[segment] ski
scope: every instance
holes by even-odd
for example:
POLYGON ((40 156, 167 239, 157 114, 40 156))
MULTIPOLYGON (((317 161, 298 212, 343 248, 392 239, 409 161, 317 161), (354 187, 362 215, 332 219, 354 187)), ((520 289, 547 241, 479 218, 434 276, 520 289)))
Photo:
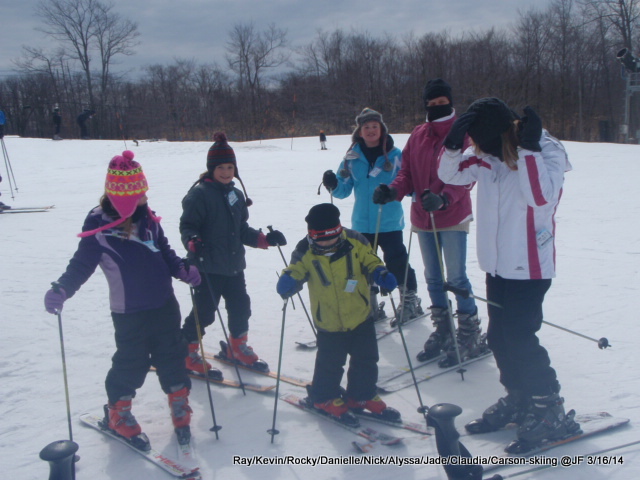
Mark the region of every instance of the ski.
POLYGON ((10 214, 29 213, 47 212, 51 209, 44 208, 41 208, 39 209, 2 209, 0 210, 0 214, 10 214))
MULTIPOLYGON (((420 375, 416 375, 416 382, 420 383, 442 375, 453 371, 457 371, 460 367, 464 367, 487 357, 492 356, 492 352, 488 349, 487 351, 475 357, 465 360, 461 364, 450 367, 443 368, 439 368, 436 370, 430 370, 426 373, 421 373, 420 375)), ((412 375, 404 375, 383 384, 378 384, 378 391, 385 393, 395 392, 410 386, 414 384, 412 375)))
POLYGON ((351 412, 358 417, 373 421, 379 423, 398 428, 404 429, 424 435, 433 435, 433 431, 426 426, 419 423, 409 422, 402 420, 398 421, 394 421, 386 419, 382 416, 366 411, 359 412, 352 409, 351 412))
POLYGON ((195 465, 196 460, 189 426, 175 430, 178 441, 177 442, 177 448, 178 460, 186 466, 195 465))
POLYGON ((292 394, 282 394, 280 399, 304 411, 308 412, 335 424, 340 426, 345 429, 372 442, 380 440, 380 443, 384 445, 394 445, 402 442, 402 438, 392 436, 382 433, 370 428, 357 427, 348 425, 344 423, 324 412, 315 408, 308 402, 307 398, 302 398, 292 394))
MULTIPOLYGON (((206 359, 212 359, 228 365, 236 365, 240 368, 276 379, 278 378, 277 373, 272 371, 252 367, 236 361, 234 361, 226 356, 226 343, 221 340, 221 351, 219 354, 212 356, 204 354, 206 359)), ((304 388, 312 382, 298 378, 280 374, 280 381, 293 385, 304 388)), ((264 361, 262 365, 266 365, 264 361)))
MULTIPOLYGON (((591 413, 575 415, 575 421, 579 424, 580 428, 578 431, 563 438, 551 441, 548 441, 536 446, 521 454, 517 454, 503 453, 502 458, 517 456, 532 456, 572 442, 584 439, 622 426, 628 424, 630 420, 627 418, 615 417, 606 412, 591 413)), ((484 466, 484 472, 495 470, 511 464, 507 462, 499 462, 495 464, 484 466)), ((566 415, 570 415, 576 412, 571 411, 566 415)), ((483 436, 488 434, 477 434, 483 436)))
POLYGON ((169 458, 160 452, 151 448, 147 451, 141 450, 122 437, 116 434, 103 426, 103 418, 89 414, 83 414, 79 416, 83 424, 92 428, 120 442, 139 454, 144 458, 175 477, 186 480, 200 480, 201 478, 198 467, 187 467, 169 458))
MULTIPOLYGON (((392 327, 390 326, 390 322, 396 317, 387 317, 384 319, 378 320, 376 322, 376 339, 379 340, 400 330, 399 329, 398 326, 392 327), (389 318, 389 325, 381 320, 385 320, 389 318), (384 326, 380 327, 377 326, 384 324, 384 326)), ((294 342, 302 349, 313 349, 317 348, 317 342, 315 340, 307 342, 294 342)), ((426 317, 430 314, 424 313, 426 314, 419 315, 408 320, 401 325, 403 327, 426 317)))
MULTIPOLYGON (((208 380, 210 384, 239 389, 243 387, 247 390, 262 393, 270 391, 275 389, 275 385, 269 385, 265 386, 246 382, 241 383, 233 380, 223 379, 217 379, 210 377, 206 377, 202 374, 191 371, 187 371, 190 378, 196 379, 204 381, 208 380)), ((155 371, 155 367, 151 367, 151 371, 155 371)))
POLYGON ((43 211, 52 209, 56 206, 54 205, 49 205, 49 206, 27 207, 13 207, 6 209, 0 209, 0 211, 6 211, 4 212, 13 211, 23 211, 27 210, 32 211, 43 211))
MULTIPOLYGON (((409 373, 411 372, 410 367, 407 366, 394 369, 391 373, 387 373, 383 375, 379 375, 378 384, 381 385, 388 383, 397 378, 409 373)), ((414 371, 424 367, 428 366, 433 363, 437 362, 446 355, 442 353, 435 357, 424 362, 421 362, 414 365, 413 366, 414 371)))

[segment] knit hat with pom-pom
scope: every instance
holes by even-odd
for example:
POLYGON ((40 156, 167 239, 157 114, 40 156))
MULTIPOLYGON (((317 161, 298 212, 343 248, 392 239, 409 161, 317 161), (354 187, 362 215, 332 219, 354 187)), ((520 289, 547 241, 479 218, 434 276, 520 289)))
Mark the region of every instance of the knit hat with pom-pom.
MULTIPOLYGON (((121 224, 135 213, 139 201, 149 189, 146 178, 140 164, 132 159, 136 156, 132 151, 126 150, 121 155, 117 155, 112 158, 109 164, 105 184, 105 193, 113 207, 120 217, 120 218, 109 224, 102 226, 97 229, 80 233, 78 237, 86 237, 116 226, 121 224)), ((151 212, 150 216, 154 221, 159 222, 161 217, 157 217, 151 212)))
POLYGON ((208 149, 206 166, 208 172, 212 174, 217 166, 227 163, 233 164, 235 168, 235 172, 234 176, 239 180, 245 195, 247 206, 252 205, 252 201, 248 197, 246 190, 241 178, 240 179, 235 153, 231 146, 229 146, 227 139, 226 134, 222 132, 218 132, 213 135, 214 140, 214 144, 208 149))

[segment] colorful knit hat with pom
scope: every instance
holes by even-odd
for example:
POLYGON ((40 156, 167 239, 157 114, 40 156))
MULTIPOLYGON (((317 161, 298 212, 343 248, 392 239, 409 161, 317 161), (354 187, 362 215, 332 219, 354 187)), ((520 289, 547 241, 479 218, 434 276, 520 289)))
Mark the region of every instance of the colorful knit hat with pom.
MULTIPOLYGON (((132 159, 136 156, 132 151, 126 150, 121 155, 117 155, 112 158, 109 164, 105 184, 105 193, 114 208, 121 217, 113 222, 94 230, 83 232, 77 235, 80 237, 86 237, 116 226, 121 224, 135 213, 140 198, 144 196, 149 189, 146 178, 140 164, 132 159)), ((156 217, 150 211, 150 216, 154 221, 159 222, 161 217, 156 217)))
POLYGON ((231 146, 229 146, 227 139, 226 134, 222 132, 218 132, 213 135, 214 143, 209 149, 207 155, 207 171, 212 174, 217 166, 227 163, 233 164, 235 168, 235 173, 234 175, 239 181, 245 194, 247 206, 251 206, 253 202, 248 197, 246 189, 239 174, 235 153, 231 146))

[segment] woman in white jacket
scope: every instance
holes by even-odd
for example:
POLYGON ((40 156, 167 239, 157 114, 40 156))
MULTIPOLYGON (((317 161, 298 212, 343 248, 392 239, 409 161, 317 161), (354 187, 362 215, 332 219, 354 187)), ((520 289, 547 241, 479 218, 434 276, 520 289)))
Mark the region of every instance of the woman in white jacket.
POLYGON ((559 438, 579 428, 570 416, 565 415, 563 398, 559 396, 560 386, 546 350, 540 344, 536 333, 543 323, 542 303, 555 273, 555 213, 561 196, 565 172, 572 169, 562 144, 542 129, 541 120, 531 107, 524 107, 525 116, 521 119, 503 102, 496 98, 483 98, 473 103, 465 114, 456 121, 444 143, 437 175, 447 184, 463 185, 477 181, 477 248, 479 264, 486 276, 489 322, 487 334, 489 346, 493 352, 500 372, 500 379, 508 394, 486 410, 481 418, 465 426, 470 433, 480 433, 499 429, 511 422, 519 424, 517 441, 511 446, 515 451, 527 449, 544 439, 559 438), (466 132, 475 144, 462 153, 461 147, 466 132))

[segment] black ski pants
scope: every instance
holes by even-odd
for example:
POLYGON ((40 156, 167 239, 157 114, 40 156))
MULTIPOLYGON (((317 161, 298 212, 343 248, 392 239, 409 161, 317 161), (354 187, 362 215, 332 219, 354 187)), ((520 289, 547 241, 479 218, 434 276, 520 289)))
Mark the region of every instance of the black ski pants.
POLYGON ((509 390, 519 390, 528 395, 547 395, 560 391, 555 370, 551 367, 548 352, 540 344, 536 332, 541 328, 543 317, 542 304, 546 293, 551 285, 551 279, 529 280, 512 280, 486 274, 487 299, 502 306, 501 308, 488 304, 489 321, 487 335, 488 346, 493 352, 500 374, 500 382, 509 390))
MULTIPOLYGON (((228 318, 228 328, 232 337, 237 338, 248 332, 251 313, 251 301, 246 289, 244 273, 234 276, 217 275, 201 272, 202 282, 198 287, 194 288, 194 300, 200 326, 201 334, 205 335, 205 328, 214 322, 217 308, 221 297, 225 299, 225 307, 228 318)), ((184 338, 189 342, 194 342, 198 340, 195 313, 193 309, 186 318, 182 330, 184 338)))
POLYGON ((317 331, 317 343, 318 347, 312 384, 309 391, 314 402, 321 403, 341 396, 340 386, 348 354, 350 357, 347 378, 347 396, 356 400, 371 400, 376 394, 376 385, 378 377, 378 370, 377 363, 379 358, 375 327, 373 320, 369 319, 353 330, 345 332, 335 332, 317 331))
POLYGON ((185 363, 187 348, 180 332, 181 316, 177 299, 173 296, 160 308, 127 314, 112 313, 115 335, 116 351, 112 358, 112 366, 107 375, 105 385, 109 402, 113 404, 124 396, 135 396, 136 390, 142 386, 151 366, 155 367, 163 391, 168 394, 172 387, 182 384, 190 390, 191 382, 186 372, 185 363))
MULTIPOLYGON (((383 260, 387 268, 397 279, 399 286, 403 286, 408 259, 408 253, 406 247, 403 242, 403 232, 400 230, 388 232, 380 232, 378 235, 378 246, 382 249, 383 255, 383 260)), ((417 291, 417 283, 415 271, 410 265, 408 266, 406 291, 417 291)), ((367 233, 362 234, 368 239, 373 247, 375 240, 375 234, 367 233)))

